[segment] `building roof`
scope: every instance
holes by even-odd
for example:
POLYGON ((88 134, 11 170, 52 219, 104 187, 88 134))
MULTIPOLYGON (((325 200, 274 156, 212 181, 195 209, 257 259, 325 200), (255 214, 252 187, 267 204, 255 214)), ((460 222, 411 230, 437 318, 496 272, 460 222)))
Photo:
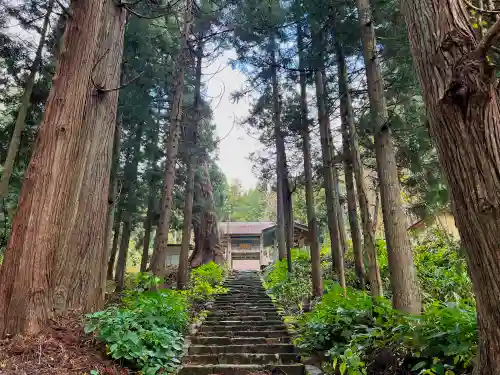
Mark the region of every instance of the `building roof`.
MULTIPOLYGON (((263 244, 265 247, 273 245, 276 235, 276 231, 277 225, 273 224, 272 226, 264 229, 263 232, 263 244)), ((303 236, 307 237, 309 233, 309 229, 307 225, 301 223, 294 220, 294 240, 296 241, 299 237, 303 236)))
POLYGON ((260 235, 264 229, 271 227, 276 224, 273 222, 219 222, 219 228, 223 234, 228 234, 235 235, 233 234, 250 235, 260 235))

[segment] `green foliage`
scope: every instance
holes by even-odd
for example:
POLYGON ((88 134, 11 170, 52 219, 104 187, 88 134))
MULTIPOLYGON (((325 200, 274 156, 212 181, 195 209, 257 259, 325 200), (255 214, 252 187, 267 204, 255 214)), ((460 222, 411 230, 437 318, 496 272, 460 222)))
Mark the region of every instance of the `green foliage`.
POLYGON ((189 325, 189 313, 192 303, 208 300, 216 294, 225 292, 225 288, 221 286, 227 274, 227 269, 212 262, 192 270, 189 288, 183 291, 178 291, 163 289, 156 291, 150 291, 160 285, 161 279, 148 272, 130 275, 127 280, 127 289, 124 294, 121 306, 113 306, 103 311, 87 315, 86 333, 96 332, 97 339, 105 343, 109 354, 113 359, 125 361, 137 367, 147 375, 154 375, 160 370, 170 373, 174 371, 180 363, 184 345, 183 333, 189 325))
MULTIPOLYGON (((468 275, 466 261, 460 254, 460 246, 458 242, 451 239, 444 230, 432 229, 416 240, 416 244, 413 249, 415 265, 420 283, 424 303, 430 304, 436 301, 465 303, 473 306, 475 303, 471 281, 468 275)), ((376 244, 381 277, 384 283, 384 288, 387 293, 391 292, 386 242, 382 239, 377 239, 376 244)))
POLYGON ((184 342, 182 334, 188 324, 188 301, 181 293, 169 290, 162 290, 155 292, 143 292, 133 291, 124 298, 122 307, 113 306, 103 311, 87 315, 86 333, 97 332, 97 339, 107 344, 108 353, 113 359, 122 360, 134 364, 146 374, 155 375, 160 368, 170 373, 179 365, 184 342))
POLYGON ((348 288, 346 297, 341 287, 337 284, 329 291, 315 307, 312 312, 304 314, 299 321, 299 333, 295 340, 297 346, 307 352, 324 351, 331 360, 329 367, 351 375, 366 374, 368 362, 376 357, 380 352, 389 350, 399 362, 417 374, 435 374, 444 375, 447 370, 449 374, 469 372, 471 368, 477 345, 477 330, 475 312, 472 308, 460 306, 456 304, 442 304, 437 302, 428 308, 422 316, 411 316, 392 309, 388 300, 380 299, 374 303, 368 293, 348 288))
POLYGON ((287 315, 295 315, 302 312, 303 303, 311 298, 312 285, 311 284, 311 271, 309 255, 304 250, 292 249, 293 270, 292 274, 288 274, 287 264, 287 260, 282 260, 275 263, 266 268, 264 275, 264 286, 276 299, 277 305, 281 307, 287 315))
POLYGON ((218 265, 214 262, 210 262, 194 269, 191 272, 191 276, 189 288, 183 293, 194 302, 199 302, 206 301, 212 298, 216 295, 225 293, 228 290, 222 286, 223 281, 227 275, 227 269, 220 265, 218 265))
POLYGON ((138 293, 143 292, 152 288, 160 286, 161 279, 150 272, 140 272, 138 273, 127 273, 125 276, 125 285, 127 294, 134 293, 138 293))
POLYGON ((424 302, 431 303, 435 300, 446 302, 460 302, 475 306, 475 301, 465 259, 460 254, 460 246, 458 242, 450 239, 444 231, 436 230, 432 230, 419 240, 418 245, 414 247, 415 261, 418 275, 421 283, 424 302))

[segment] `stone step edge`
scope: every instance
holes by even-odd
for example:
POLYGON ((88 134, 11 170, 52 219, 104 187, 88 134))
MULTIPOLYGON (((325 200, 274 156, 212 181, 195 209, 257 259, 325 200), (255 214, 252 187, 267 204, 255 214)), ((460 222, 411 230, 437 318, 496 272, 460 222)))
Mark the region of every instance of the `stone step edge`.
MULTIPOLYGON (((296 353, 298 353, 300 358, 302 359, 302 356, 300 356, 300 351, 295 345, 293 339, 296 333, 295 329, 288 323, 285 322, 285 316, 283 309, 279 308, 276 304, 276 296, 272 293, 267 290, 266 289, 266 293, 272 301, 273 305, 275 306, 276 312, 282 321, 288 336, 290 339, 290 343, 294 346, 296 353)), ((307 364, 299 363, 305 366, 305 374, 310 375, 324 375, 323 370, 313 365, 307 364)), ((260 278, 263 287, 264 285, 264 280, 262 274, 260 273, 260 278)))

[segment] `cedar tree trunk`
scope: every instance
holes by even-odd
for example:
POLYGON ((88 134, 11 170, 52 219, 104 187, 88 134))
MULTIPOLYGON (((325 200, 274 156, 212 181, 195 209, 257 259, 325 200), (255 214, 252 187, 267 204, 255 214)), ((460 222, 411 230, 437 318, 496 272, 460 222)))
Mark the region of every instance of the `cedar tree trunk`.
POLYGON ((55 314, 72 309, 92 311, 103 307, 104 294, 101 272, 105 272, 107 203, 118 92, 98 90, 92 81, 104 88, 115 88, 119 83, 125 11, 106 0, 82 0, 70 3, 72 16, 68 21, 64 39, 64 49, 61 53, 35 146, 22 186, 18 209, 13 222, 12 231, 0 275, 0 335, 21 333, 35 334, 41 330, 45 322, 55 314), (96 66, 100 52, 99 45, 105 44, 101 30, 103 19, 115 24, 109 28, 106 39, 111 47, 103 61, 96 66))
POLYGON ((413 259, 412 249, 408 236, 406 215, 403 208, 394 148, 384 93, 384 84, 377 56, 374 23, 370 6, 370 0, 356 0, 360 23, 368 90, 375 142, 375 147, 383 216, 388 255, 390 276, 393 295, 392 302, 395 309, 410 313, 419 314, 421 310, 420 291, 413 259))
POLYGON ((479 333, 477 362, 474 375, 500 375, 500 164, 500 102, 497 79, 493 68, 488 62, 486 55, 500 34, 500 21, 496 21, 480 41, 470 23, 470 14, 464 2, 456 0, 441 1, 438 9, 434 1, 426 0, 412 1, 402 1, 402 8, 408 27, 413 55, 425 102, 432 135, 437 145, 438 155, 450 188, 454 215, 468 262, 469 270, 476 295, 479 333))
POLYGON ((316 216, 313 189, 313 180, 309 126, 307 102, 307 92, 305 68, 304 43, 303 39, 304 35, 303 26, 299 19, 297 23, 297 45, 299 53, 299 72, 300 94, 301 126, 302 144, 304 164, 305 186, 306 201, 311 259, 312 295, 316 297, 321 296, 323 292, 321 263, 320 254, 320 249, 318 241, 318 228, 316 216))
MULTIPOLYGON (((179 262, 177 287, 182 290, 186 286, 188 277, 189 250, 191 237, 191 231, 193 219, 194 185, 197 157, 197 148, 198 128, 201 115, 201 85, 202 71, 203 49, 203 43, 200 41, 196 51, 195 89, 194 101, 195 117, 193 121, 189 126, 188 140, 189 144, 187 148, 188 156, 188 166, 186 182, 184 209, 184 217, 180 258, 179 262)), ((199 37, 204 37, 201 33, 199 37)))
POLYGON ((175 87, 171 110, 170 127, 165 131, 168 134, 166 142, 166 163, 164 180, 159 222, 157 228, 156 239, 151 261, 151 270, 156 275, 160 275, 165 267, 167 253, 168 235, 170 224, 173 196, 178 148, 181 130, 182 108, 186 66, 189 61, 189 52, 188 39, 190 32, 192 21, 192 8, 193 0, 186 0, 185 5, 183 27, 181 38, 180 49, 176 59, 176 70, 174 82, 175 87))

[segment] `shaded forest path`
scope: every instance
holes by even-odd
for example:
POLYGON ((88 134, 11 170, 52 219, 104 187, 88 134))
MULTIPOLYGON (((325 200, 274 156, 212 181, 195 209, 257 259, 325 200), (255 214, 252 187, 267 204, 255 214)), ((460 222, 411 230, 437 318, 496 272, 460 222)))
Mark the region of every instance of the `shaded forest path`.
POLYGON ((270 298, 266 294, 258 274, 254 272, 239 272, 226 281, 226 286, 229 290, 228 294, 222 295, 217 298, 212 309, 197 334, 191 338, 191 344, 188 354, 184 359, 184 363, 179 375, 207 375, 211 374, 224 375, 276 374, 297 375, 305 375, 304 365, 296 363, 296 355, 286 330, 270 298))

